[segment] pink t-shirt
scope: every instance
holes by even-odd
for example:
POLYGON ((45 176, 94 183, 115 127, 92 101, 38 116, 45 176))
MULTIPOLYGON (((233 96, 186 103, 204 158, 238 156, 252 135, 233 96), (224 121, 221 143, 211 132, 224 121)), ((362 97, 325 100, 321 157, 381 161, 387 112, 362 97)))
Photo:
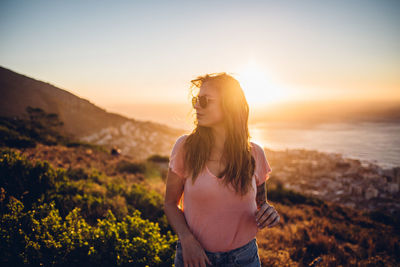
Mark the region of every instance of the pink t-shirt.
POLYGON ((195 184, 192 184, 192 179, 183 172, 183 157, 182 148, 185 140, 188 135, 182 135, 176 142, 171 153, 169 165, 172 171, 185 180, 184 188, 183 207, 183 211, 188 227, 204 249, 210 252, 225 252, 245 245, 255 237, 258 230, 256 223, 256 214, 257 210, 256 197, 256 186, 260 185, 269 178, 269 174, 272 170, 269 165, 263 149, 255 143, 251 142, 252 149, 251 151, 256 163, 255 171, 252 180, 252 189, 242 198, 236 194, 232 186, 225 187, 220 179, 213 175, 206 166, 197 178, 195 184))

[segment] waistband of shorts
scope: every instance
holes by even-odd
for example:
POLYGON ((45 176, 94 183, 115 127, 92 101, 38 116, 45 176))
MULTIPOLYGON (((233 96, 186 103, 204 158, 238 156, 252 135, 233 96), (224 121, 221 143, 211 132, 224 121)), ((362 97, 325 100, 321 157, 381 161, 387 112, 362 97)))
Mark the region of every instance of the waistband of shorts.
MULTIPOLYGON (((217 255, 224 256, 230 254, 236 253, 242 251, 242 250, 246 250, 249 246, 251 246, 253 242, 256 242, 256 238, 254 238, 251 240, 246 244, 238 248, 225 252, 212 252, 205 250, 205 253, 208 255, 217 255)), ((180 243, 180 242, 179 238, 177 242, 180 243)))
POLYGON ((225 252, 210 252, 205 250, 206 254, 213 255, 219 255, 223 256, 224 255, 233 254, 239 252, 243 250, 245 250, 250 246, 251 246, 253 242, 256 242, 256 238, 254 238, 251 240, 246 244, 238 248, 225 252))

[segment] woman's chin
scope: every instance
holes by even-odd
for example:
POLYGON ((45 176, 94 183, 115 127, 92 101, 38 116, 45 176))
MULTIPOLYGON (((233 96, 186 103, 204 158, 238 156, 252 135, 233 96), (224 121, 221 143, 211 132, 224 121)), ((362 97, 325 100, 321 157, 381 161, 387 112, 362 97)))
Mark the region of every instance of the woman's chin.
POLYGON ((209 125, 203 121, 204 120, 198 119, 197 122, 198 126, 206 127, 209 125))

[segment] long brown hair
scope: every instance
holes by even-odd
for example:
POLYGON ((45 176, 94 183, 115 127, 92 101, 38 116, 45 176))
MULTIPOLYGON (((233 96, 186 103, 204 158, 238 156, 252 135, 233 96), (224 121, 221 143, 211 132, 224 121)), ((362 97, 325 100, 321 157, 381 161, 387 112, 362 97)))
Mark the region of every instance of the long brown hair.
MULTIPOLYGON (((224 147, 224 154, 228 164, 219 176, 225 175, 223 182, 226 185, 231 184, 237 193, 243 196, 246 194, 251 186, 251 179, 253 175, 255 166, 255 161, 251 154, 250 139, 248 128, 249 107, 242 89, 238 81, 231 76, 225 73, 217 73, 213 74, 207 74, 191 81, 192 85, 191 89, 199 89, 203 83, 211 84, 214 89, 219 90, 221 98, 221 106, 223 111, 226 136, 224 147)), ((195 183, 196 178, 204 167, 211 153, 211 149, 214 144, 214 138, 210 127, 199 126, 196 118, 195 120, 195 128, 192 132, 186 139, 184 145, 185 155, 184 159, 185 163, 184 166, 189 169, 192 176, 192 182, 195 183)))

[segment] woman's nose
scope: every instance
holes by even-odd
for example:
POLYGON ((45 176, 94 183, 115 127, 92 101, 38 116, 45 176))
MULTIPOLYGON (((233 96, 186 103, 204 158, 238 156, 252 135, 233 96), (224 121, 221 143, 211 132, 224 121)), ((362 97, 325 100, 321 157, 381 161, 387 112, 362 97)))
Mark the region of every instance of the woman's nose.
POLYGON ((198 100, 196 100, 194 107, 196 110, 201 109, 201 107, 198 100))

